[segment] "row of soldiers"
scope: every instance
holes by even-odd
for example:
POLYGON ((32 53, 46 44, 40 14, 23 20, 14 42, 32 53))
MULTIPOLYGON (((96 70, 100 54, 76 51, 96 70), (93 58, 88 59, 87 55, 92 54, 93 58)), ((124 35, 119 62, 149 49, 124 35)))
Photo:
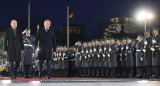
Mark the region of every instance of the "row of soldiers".
POLYGON ((53 59, 54 59, 54 61, 53 65, 56 65, 52 68, 57 72, 52 74, 58 74, 58 76, 66 76, 89 77, 113 77, 111 78, 120 77, 126 77, 130 78, 134 77, 139 78, 145 77, 146 78, 150 78, 154 75, 155 78, 159 78, 160 73, 159 64, 160 66, 160 61, 159 57, 160 53, 160 38, 159 31, 157 28, 153 30, 153 34, 152 37, 150 31, 145 31, 144 36, 142 35, 138 35, 136 40, 131 40, 133 39, 129 37, 121 39, 123 40, 112 38, 114 37, 101 40, 94 40, 90 42, 86 42, 80 43, 82 42, 77 42, 74 47, 74 48, 68 50, 66 47, 62 47, 58 48, 56 55, 53 59))

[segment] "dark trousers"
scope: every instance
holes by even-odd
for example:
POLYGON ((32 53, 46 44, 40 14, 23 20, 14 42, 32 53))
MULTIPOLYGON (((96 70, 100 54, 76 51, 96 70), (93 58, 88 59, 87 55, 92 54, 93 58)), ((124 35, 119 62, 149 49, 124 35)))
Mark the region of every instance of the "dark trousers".
POLYGON ((113 67, 111 69, 111 76, 112 76, 116 77, 117 73, 116 75, 116 69, 117 68, 113 67))
POLYGON ((103 67, 101 69, 101 77, 105 77, 106 73, 106 69, 107 68, 103 67))
MULTIPOLYGON (((51 72, 51 62, 53 61, 49 60, 46 60, 47 64, 47 68, 46 75, 49 76, 50 76, 51 72)), ((43 66, 44 60, 39 60, 39 69, 41 70, 39 70, 42 75, 43 72, 43 66)))
POLYGON ((146 73, 147 77, 152 76, 152 66, 146 66, 146 73))
POLYGON ((9 67, 10 75, 12 76, 17 74, 17 71, 19 67, 20 63, 21 62, 9 62, 9 67))
POLYGON ((32 72, 32 65, 25 65, 24 63, 24 74, 31 74, 32 72))
POLYGON ((133 71, 133 67, 129 67, 128 69, 127 67, 128 73, 128 77, 133 77, 134 73, 133 71))
POLYGON ((153 69, 154 72, 156 77, 158 77, 160 73, 160 67, 158 66, 154 66, 153 69))
POLYGON ((144 73, 144 67, 137 67, 137 76, 138 76, 142 77, 144 73))

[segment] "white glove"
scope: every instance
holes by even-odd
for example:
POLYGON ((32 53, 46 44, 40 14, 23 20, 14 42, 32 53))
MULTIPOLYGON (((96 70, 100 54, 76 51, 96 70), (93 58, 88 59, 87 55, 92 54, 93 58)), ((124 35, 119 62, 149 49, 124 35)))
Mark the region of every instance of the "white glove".
POLYGON ((120 49, 123 50, 123 47, 120 49))
POLYGON ((144 41, 144 45, 147 45, 148 44, 147 41, 144 41))
POLYGON ((127 53, 125 53, 125 56, 127 56, 127 53))
POLYGON ((88 50, 85 52, 88 53, 88 50))
POLYGON ((122 57, 122 54, 119 55, 122 57))
POLYGON ((110 57, 110 54, 108 54, 108 57, 110 57))
POLYGON ((156 40, 151 40, 153 41, 151 42, 155 44, 156 42, 156 40))
POLYGON ((103 54, 103 57, 105 57, 105 54, 103 54))
POLYGON ((127 45, 126 47, 127 51, 129 47, 127 45))
POLYGON ((88 56, 85 56, 85 60, 87 57, 88 56))
POLYGON ((143 52, 146 52, 145 48, 144 50, 143 48, 143 52))
POLYGON ((143 58, 141 56, 140 60, 143 61, 143 58))
POLYGON ((103 49, 99 49, 100 53, 102 50, 103 49))
POLYGON ((106 51, 106 48, 103 49, 106 51))
POLYGON ((111 48, 109 48, 109 52, 111 52, 111 48))
POLYGON ((96 49, 94 47, 94 52, 96 52, 96 49))
POLYGON ((89 51, 92 53, 92 50, 89 51))
POLYGON ((151 50, 154 51, 156 50, 152 47, 151 50))
POLYGON ((100 58, 100 55, 98 53, 98 58, 100 58))
POLYGON ((90 58, 90 55, 87 56, 90 58))
POLYGON ((84 53, 83 49, 82 52, 83 53, 84 53))
POLYGON ((78 59, 81 60, 81 57, 78 59))

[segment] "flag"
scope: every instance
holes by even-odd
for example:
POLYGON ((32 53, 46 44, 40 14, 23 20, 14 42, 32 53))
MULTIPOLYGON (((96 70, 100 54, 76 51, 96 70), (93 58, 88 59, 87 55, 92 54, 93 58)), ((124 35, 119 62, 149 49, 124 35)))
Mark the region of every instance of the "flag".
POLYGON ((69 18, 72 18, 73 16, 73 12, 69 14, 69 18))
POLYGON ((31 0, 29 0, 29 5, 31 2, 31 0))

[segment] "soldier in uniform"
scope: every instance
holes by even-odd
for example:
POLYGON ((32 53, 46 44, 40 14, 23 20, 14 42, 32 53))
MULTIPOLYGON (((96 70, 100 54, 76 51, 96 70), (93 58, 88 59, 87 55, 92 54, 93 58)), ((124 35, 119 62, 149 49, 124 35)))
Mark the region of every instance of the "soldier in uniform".
POLYGON ((83 71, 83 77, 86 77, 88 74, 88 64, 89 66, 88 61, 88 55, 89 51, 88 50, 87 43, 83 43, 83 48, 84 52, 82 53, 83 55, 82 59, 83 57, 83 60, 82 60, 84 64, 83 71))
POLYGON ((81 53, 82 47, 81 42, 77 42, 75 45, 76 50, 76 54, 75 59, 76 59, 75 63, 76 73, 78 77, 81 75, 82 75, 81 72, 81 53))
POLYGON ((136 45, 136 61, 137 73, 136 78, 142 78, 143 74, 144 58, 144 54, 143 56, 144 52, 143 54, 144 41, 142 40, 143 36, 141 35, 140 34, 137 38, 137 42, 138 41, 136 45))
POLYGON ((120 56, 121 66, 121 77, 126 77, 127 76, 126 71, 126 65, 125 56, 126 46, 127 42, 125 37, 124 39, 123 39, 121 44, 122 44, 120 56))
POLYGON ((152 36, 150 36, 150 31, 148 31, 150 30, 146 31, 144 35, 145 35, 144 46, 144 51, 143 49, 144 53, 144 63, 146 71, 146 78, 152 78, 152 52, 150 48, 152 47, 152 36))
POLYGON ((160 78, 160 66, 159 68, 160 62, 160 41, 159 28, 154 28, 153 33, 152 46, 151 51, 152 49, 152 62, 153 70, 155 74, 155 78, 160 78))
POLYGON ((116 77, 117 61, 117 56, 116 58, 117 50, 117 46, 115 44, 115 39, 113 38, 111 38, 110 42, 111 40, 111 42, 109 50, 110 54, 109 52, 108 57, 109 67, 111 71, 111 77, 114 78, 116 77))
POLYGON ((23 62, 24 70, 24 78, 31 78, 32 69, 33 63, 34 50, 35 38, 34 36, 30 35, 30 31, 31 33, 30 28, 26 28, 26 34, 23 36, 24 48, 25 51, 24 52, 23 62))
POLYGON ((126 77, 132 78, 133 76, 133 71, 134 73, 133 69, 134 65, 134 61, 133 56, 134 48, 132 44, 132 39, 130 38, 128 38, 126 48, 126 52, 125 50, 126 57, 125 58, 127 71, 128 73, 127 74, 128 76, 126 77))
POLYGON ((92 77, 95 77, 96 75, 97 61, 97 52, 96 45, 95 41, 92 41, 92 48, 91 46, 92 50, 92 60, 91 58, 92 64, 92 77))
POLYGON ((88 73, 87 77, 91 77, 92 73, 91 75, 92 70, 91 69, 92 63, 91 58, 92 60, 92 53, 91 42, 89 42, 88 45, 88 56, 87 54, 88 58, 87 60, 88 64, 88 71, 87 75, 88 73))
POLYGON ((96 71, 96 77, 100 77, 101 64, 100 59, 101 61, 101 51, 102 51, 100 43, 97 39, 96 42, 96 55, 94 59, 95 59, 94 63, 95 61, 96 71))
POLYGON ((117 68, 117 77, 120 77, 121 75, 121 63, 120 59, 121 55, 120 57, 121 53, 121 49, 122 45, 121 44, 121 40, 119 39, 116 40, 117 50, 117 65, 118 63, 117 68))
POLYGON ((58 60, 57 58, 58 62, 58 71, 57 72, 59 78, 61 75, 62 63, 62 47, 59 47, 58 56, 58 60))
POLYGON ((101 63, 102 61, 101 70, 101 77, 106 77, 106 70, 107 64, 107 60, 106 55, 107 57, 106 53, 107 47, 106 49, 107 44, 105 43, 106 39, 105 42, 103 39, 101 42, 101 47, 102 51, 101 54, 102 58, 101 63))

